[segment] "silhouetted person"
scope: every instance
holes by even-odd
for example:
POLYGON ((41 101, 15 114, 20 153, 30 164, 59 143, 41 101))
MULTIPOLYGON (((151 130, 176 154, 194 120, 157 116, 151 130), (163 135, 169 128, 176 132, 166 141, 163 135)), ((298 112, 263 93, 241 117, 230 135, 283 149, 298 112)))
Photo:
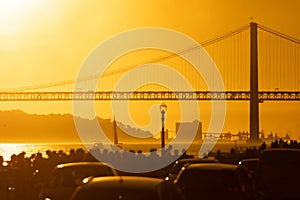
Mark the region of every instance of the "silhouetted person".
POLYGON ((0 167, 3 167, 3 163, 4 161, 3 156, 0 156, 0 167))
POLYGON ((265 142, 264 141, 262 145, 261 146, 262 151, 263 150, 267 149, 267 146, 265 142))

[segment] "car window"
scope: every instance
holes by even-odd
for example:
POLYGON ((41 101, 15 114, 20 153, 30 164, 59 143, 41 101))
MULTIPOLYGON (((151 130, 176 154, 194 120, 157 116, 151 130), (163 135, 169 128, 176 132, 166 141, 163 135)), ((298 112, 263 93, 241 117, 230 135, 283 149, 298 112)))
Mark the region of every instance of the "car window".
POLYGON ((198 193, 212 193, 218 191, 218 193, 227 192, 230 187, 235 187, 238 183, 237 179, 233 172, 229 171, 225 171, 197 170, 187 170, 183 173, 182 173, 177 183, 181 185, 183 190, 187 189, 191 191, 192 190, 198 193))
POLYGON ((85 167, 73 169, 72 172, 73 177, 77 179, 77 178, 81 178, 82 179, 87 177, 88 176, 103 176, 114 175, 114 174, 110 168, 106 166, 100 166, 102 167, 96 166, 92 166, 94 167, 89 167, 85 168, 85 167))
POLYGON ((190 200, 198 199, 198 197, 202 197, 204 199, 246 199, 245 187, 239 184, 239 181, 235 172, 236 171, 218 170, 202 170, 192 169, 194 170, 189 169, 181 172, 180 176, 177 180, 177 182, 180 186, 182 191, 187 199, 192 199, 190 200))
POLYGON ((72 187, 80 185, 82 180, 87 177, 92 176, 107 176, 114 175, 113 171, 110 167, 104 166, 91 166, 89 167, 78 167, 70 169, 68 168, 63 169, 65 168, 55 170, 52 175, 48 182, 47 187, 72 187))
POLYGON ((203 186, 210 184, 218 185, 216 184, 218 183, 222 185, 224 183, 236 183, 236 176, 235 176, 233 171, 226 171, 218 170, 219 171, 212 170, 195 170, 191 169, 193 170, 187 170, 182 173, 180 179, 178 183, 186 183, 192 185, 196 184, 195 183, 199 184, 203 184, 203 186))
POLYGON ((75 186, 75 181, 72 175, 71 171, 67 171, 65 172, 61 170, 59 170, 55 172, 48 182, 47 186, 50 188, 57 187, 70 187, 75 186))
POLYGON ((180 162, 176 162, 173 166, 171 170, 170 169, 170 174, 173 175, 177 175, 181 169, 181 167, 182 167, 184 163, 180 162))
POLYGON ((280 185, 283 187, 287 185, 283 183, 297 182, 294 180, 299 180, 300 176, 300 165, 296 163, 285 163, 275 162, 271 162, 269 163, 264 163, 264 165, 260 167, 260 174, 262 174, 259 179, 260 184, 261 183, 266 183, 272 185, 280 185))

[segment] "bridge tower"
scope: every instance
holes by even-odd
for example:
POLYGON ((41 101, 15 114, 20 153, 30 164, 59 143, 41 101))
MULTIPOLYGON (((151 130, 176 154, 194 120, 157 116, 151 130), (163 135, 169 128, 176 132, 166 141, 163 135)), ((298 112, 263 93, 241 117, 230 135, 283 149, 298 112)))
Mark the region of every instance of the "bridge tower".
POLYGON ((257 34, 257 24, 251 21, 250 26, 250 138, 249 142, 255 142, 259 141, 259 108, 258 89, 258 55, 257 34))

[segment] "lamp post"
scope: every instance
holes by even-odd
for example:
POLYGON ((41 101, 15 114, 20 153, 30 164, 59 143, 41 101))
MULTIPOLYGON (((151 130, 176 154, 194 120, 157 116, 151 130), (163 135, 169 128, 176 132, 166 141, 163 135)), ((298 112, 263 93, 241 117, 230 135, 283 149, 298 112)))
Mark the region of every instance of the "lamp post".
POLYGON ((165 103, 163 103, 160 105, 160 109, 162 117, 161 116, 162 124, 161 139, 161 148, 164 148, 165 144, 165 140, 164 127, 165 118, 165 114, 167 110, 167 107, 165 103))

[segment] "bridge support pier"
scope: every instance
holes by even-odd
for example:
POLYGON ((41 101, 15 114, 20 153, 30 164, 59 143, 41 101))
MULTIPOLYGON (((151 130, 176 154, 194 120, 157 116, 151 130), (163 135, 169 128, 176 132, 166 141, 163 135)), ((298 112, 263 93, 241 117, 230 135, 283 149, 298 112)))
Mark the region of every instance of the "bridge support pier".
POLYGON ((250 28, 250 137, 249 142, 258 142, 259 140, 259 108, 258 89, 258 56, 257 35, 257 24, 252 22, 251 21, 250 28))

